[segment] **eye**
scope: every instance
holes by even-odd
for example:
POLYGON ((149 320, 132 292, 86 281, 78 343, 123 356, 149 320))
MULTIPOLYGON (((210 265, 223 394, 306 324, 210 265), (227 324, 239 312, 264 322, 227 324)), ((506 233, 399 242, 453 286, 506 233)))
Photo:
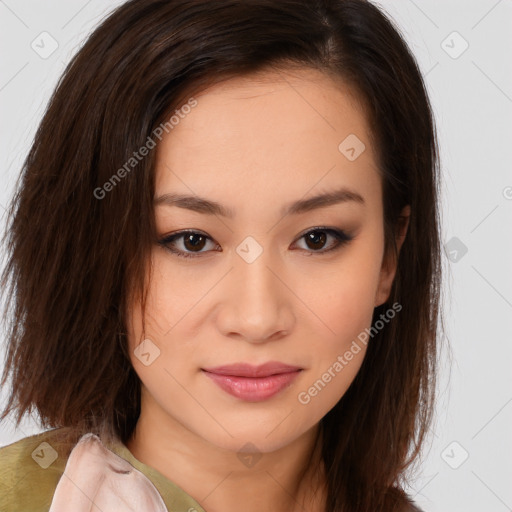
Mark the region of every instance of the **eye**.
POLYGON ((339 249, 346 244, 350 242, 353 238, 345 233, 344 231, 334 228, 316 227, 309 230, 301 236, 298 240, 304 239, 306 244, 305 251, 312 253, 324 254, 331 251, 339 249), (334 241, 327 250, 321 250, 325 244, 330 236, 334 241))
POLYGON ((196 253, 207 252, 205 251, 201 251, 205 246, 207 240, 212 241, 210 237, 200 232, 194 231, 181 231, 183 232, 176 233, 166 237, 158 242, 163 247, 178 256, 187 258, 196 257, 196 253), (176 242, 181 239, 181 244, 176 244, 176 242), (176 248, 175 245, 180 245, 182 248, 176 248))
MULTIPOLYGON (((209 252, 208 250, 203 251, 208 242, 212 243, 215 248, 220 246, 213 244, 213 240, 206 234, 196 231, 184 231, 172 234, 158 241, 158 244, 177 256, 187 258, 199 257, 201 253, 209 252)), ((304 250, 311 254, 323 254, 340 248, 344 245, 351 241, 353 237, 349 236, 343 231, 334 228, 316 227, 309 230, 298 238, 298 240, 304 239, 307 246, 304 250), (325 250, 321 250, 330 236, 335 242, 331 243, 329 248, 325 250)), ((221 251, 214 248, 213 250, 221 251)))

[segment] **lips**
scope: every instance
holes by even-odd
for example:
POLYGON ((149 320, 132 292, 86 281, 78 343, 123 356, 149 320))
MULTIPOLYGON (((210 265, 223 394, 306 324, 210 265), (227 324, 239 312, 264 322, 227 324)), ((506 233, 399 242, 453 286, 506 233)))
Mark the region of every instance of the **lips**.
POLYGON ((239 399, 250 402, 256 402, 268 399, 287 388, 302 370, 302 368, 278 362, 271 362, 258 366, 254 366, 244 363, 240 363, 209 368, 203 368, 202 371, 208 377, 224 391, 233 396, 239 399))

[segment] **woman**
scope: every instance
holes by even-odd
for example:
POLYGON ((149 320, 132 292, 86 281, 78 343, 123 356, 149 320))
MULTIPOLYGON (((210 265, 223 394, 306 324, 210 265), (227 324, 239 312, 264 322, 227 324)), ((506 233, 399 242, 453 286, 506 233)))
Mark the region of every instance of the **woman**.
POLYGON ((48 431, 0 449, 2 476, 6 475, 5 510, 83 510, 296 511, 417 511, 403 490, 405 471, 416 460, 430 424, 433 408, 440 281, 437 145, 432 113, 418 66, 396 28, 377 7, 364 0, 206 1, 132 0, 117 8, 94 32, 69 65, 49 105, 24 166, 21 183, 12 204, 6 242, 10 258, 2 280, 11 309, 9 340, 3 384, 12 373, 11 396, 1 418, 16 410, 17 420, 34 407, 48 431))

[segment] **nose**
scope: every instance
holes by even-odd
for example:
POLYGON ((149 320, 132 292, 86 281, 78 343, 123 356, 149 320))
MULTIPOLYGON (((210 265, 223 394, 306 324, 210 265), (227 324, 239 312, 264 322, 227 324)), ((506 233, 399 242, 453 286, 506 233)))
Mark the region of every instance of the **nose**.
POLYGON ((279 339, 284 336, 290 334, 294 327, 295 319, 293 308, 293 294, 288 287, 283 269, 275 261, 271 261, 269 251, 264 251, 258 258, 250 263, 235 254, 234 259, 234 267, 225 280, 222 292, 223 301, 217 319, 218 327, 224 336, 241 339, 251 343, 260 343, 279 339))

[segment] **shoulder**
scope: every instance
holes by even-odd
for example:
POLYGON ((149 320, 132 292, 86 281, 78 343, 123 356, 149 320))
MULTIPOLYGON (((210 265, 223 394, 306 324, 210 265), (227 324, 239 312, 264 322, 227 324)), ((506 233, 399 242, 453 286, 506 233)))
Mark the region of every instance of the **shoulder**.
POLYGON ((63 473, 70 450, 69 442, 63 437, 64 429, 54 429, 35 435, 26 437, 11 444, 0 448, 0 495, 2 499, 0 503, 0 512, 34 512, 45 511, 49 509, 55 489, 63 473))

